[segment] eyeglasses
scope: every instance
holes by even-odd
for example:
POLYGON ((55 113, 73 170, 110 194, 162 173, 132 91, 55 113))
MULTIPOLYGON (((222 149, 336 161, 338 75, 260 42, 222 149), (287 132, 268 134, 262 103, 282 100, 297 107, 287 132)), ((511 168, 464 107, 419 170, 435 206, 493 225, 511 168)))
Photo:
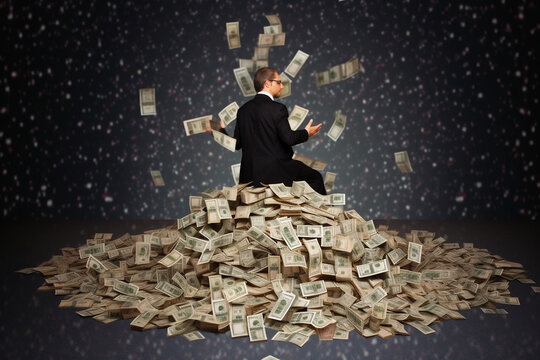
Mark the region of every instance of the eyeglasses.
POLYGON ((281 80, 278 80, 270 79, 267 81, 274 81, 278 83, 278 85, 281 85, 282 84, 281 80))

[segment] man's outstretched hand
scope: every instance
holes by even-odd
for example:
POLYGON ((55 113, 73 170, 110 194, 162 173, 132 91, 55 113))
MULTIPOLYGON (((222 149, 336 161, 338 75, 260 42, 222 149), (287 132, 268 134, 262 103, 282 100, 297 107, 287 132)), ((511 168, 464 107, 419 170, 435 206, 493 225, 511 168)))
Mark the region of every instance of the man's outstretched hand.
POLYGON ((322 125, 323 124, 319 124, 315 126, 311 126, 313 122, 313 120, 312 118, 306 126, 305 129, 306 130, 308 131, 308 136, 310 137, 318 133, 322 125))

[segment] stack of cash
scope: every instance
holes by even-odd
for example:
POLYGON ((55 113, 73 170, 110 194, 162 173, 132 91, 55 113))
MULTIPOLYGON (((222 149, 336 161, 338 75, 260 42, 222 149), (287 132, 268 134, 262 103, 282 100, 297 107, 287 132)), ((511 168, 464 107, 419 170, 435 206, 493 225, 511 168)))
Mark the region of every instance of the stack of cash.
POLYGON ((345 63, 338 65, 334 66, 328 70, 316 73, 315 74, 315 78, 317 87, 344 80, 349 78, 360 72, 364 73, 365 71, 362 65, 359 61, 356 55, 355 55, 345 63))
POLYGON ((520 305, 519 299, 510 295, 509 282, 515 279, 531 284, 522 266, 467 243, 464 247, 424 230, 414 230, 403 234, 365 219, 354 210, 344 210, 346 194, 319 195, 305 182, 294 182, 290 188, 279 183, 257 188, 247 184, 206 190, 199 196, 189 196, 190 212, 171 226, 113 238, 112 234, 98 234, 78 248, 63 247, 61 253, 36 267, 20 270, 24 273, 40 272, 46 279, 39 290, 66 296, 58 306, 78 308, 77 314, 105 323, 129 318, 131 328, 140 331, 164 327, 168 337, 183 335, 189 342, 205 338, 200 331, 229 332, 231 337, 248 337, 253 342, 272 340, 283 341, 302 346, 314 335, 323 340, 348 339, 350 331, 356 331, 366 337, 379 336, 408 335, 408 325, 427 335, 434 332, 430 325, 443 320, 464 318, 459 311, 477 307, 490 314, 506 313, 497 309, 497 304, 520 305), (268 333, 268 328, 277 331, 274 335, 268 333))
POLYGON ((408 173, 413 172, 413 171, 408 155, 407 151, 403 151, 395 153, 394 152, 395 161, 397 166, 401 173, 408 173))

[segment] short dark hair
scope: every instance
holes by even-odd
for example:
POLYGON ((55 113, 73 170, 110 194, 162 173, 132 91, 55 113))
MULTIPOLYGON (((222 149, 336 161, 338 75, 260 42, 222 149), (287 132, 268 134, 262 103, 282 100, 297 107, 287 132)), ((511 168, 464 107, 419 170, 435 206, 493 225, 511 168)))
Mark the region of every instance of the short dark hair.
POLYGON ((254 86, 256 91, 258 92, 264 89, 264 84, 267 80, 271 80, 273 78, 274 74, 277 74, 277 70, 271 67, 263 67, 259 69, 255 72, 254 79, 254 86))

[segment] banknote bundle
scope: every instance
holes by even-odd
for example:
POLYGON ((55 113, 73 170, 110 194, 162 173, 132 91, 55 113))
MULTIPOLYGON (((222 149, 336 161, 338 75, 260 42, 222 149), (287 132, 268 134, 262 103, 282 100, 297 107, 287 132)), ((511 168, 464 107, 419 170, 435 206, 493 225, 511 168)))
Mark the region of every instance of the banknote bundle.
MULTIPOLYGON (((169 226, 134 235, 127 233, 117 237, 100 232, 77 248, 64 246, 59 254, 38 266, 21 270, 25 274, 39 272, 46 278, 39 291, 52 291, 65 297, 58 306, 77 308, 77 315, 106 323, 129 319, 131 329, 140 331, 164 327, 167 337, 182 335, 188 342, 205 339, 203 332, 230 332, 231 338, 248 337, 253 342, 275 340, 302 346, 314 335, 323 340, 348 340, 350 331, 356 331, 365 337, 407 335, 413 327, 424 334, 433 333, 432 323, 451 319, 465 319, 459 311, 481 306, 485 314, 506 314, 498 305, 520 305, 519 299, 510 293, 509 284, 511 280, 532 284, 521 264, 506 260, 470 243, 461 246, 426 230, 413 230, 403 234, 365 219, 354 210, 344 210, 347 195, 338 193, 323 196, 317 193, 305 182, 294 182, 290 188, 283 184, 255 187, 244 184, 205 191, 189 197, 190 212, 169 226)), ((327 180, 329 188, 336 175, 330 174, 327 180)))
POLYGON ((409 173, 413 172, 413 171, 409 158, 407 151, 403 151, 395 153, 394 152, 395 161, 397 166, 401 173, 409 173))
POLYGON ((346 62, 342 64, 334 66, 328 70, 320 72, 315 73, 315 78, 317 87, 318 87, 332 83, 342 81, 351 77, 355 75, 359 72, 365 73, 365 70, 362 65, 359 61, 356 55, 350 59, 346 62))

